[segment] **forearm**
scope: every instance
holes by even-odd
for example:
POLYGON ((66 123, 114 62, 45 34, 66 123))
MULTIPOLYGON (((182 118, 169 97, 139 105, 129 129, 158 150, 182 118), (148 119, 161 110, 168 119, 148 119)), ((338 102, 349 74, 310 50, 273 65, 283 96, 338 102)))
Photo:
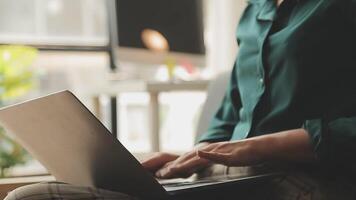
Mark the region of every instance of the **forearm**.
POLYGON ((251 154, 253 154, 264 162, 267 161, 280 161, 303 162, 311 162, 315 161, 315 156, 313 152, 312 147, 308 133, 303 129, 296 129, 262 136, 252 138, 248 139, 251 145, 251 154))

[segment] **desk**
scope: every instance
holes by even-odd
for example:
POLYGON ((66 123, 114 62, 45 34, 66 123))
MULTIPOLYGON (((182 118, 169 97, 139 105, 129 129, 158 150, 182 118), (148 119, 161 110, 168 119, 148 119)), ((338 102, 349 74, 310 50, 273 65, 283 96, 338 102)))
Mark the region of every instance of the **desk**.
POLYGON ((119 93, 140 92, 146 92, 150 95, 149 110, 149 121, 150 126, 149 130, 150 136, 150 143, 152 151, 157 152, 160 150, 160 136, 159 129, 160 131, 159 114, 159 94, 163 92, 190 91, 206 91, 209 83, 209 80, 183 81, 157 82, 156 81, 130 80, 125 81, 111 81, 101 86, 97 86, 85 92, 88 94, 95 98, 93 98, 95 114, 100 118, 101 114, 99 98, 100 95, 108 95, 114 97, 118 96, 119 93))

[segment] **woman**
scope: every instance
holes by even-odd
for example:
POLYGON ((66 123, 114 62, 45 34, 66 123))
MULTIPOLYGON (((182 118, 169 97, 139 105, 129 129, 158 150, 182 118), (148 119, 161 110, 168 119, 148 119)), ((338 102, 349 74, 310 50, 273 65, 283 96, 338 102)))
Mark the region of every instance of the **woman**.
MULTIPOLYGON (((239 54, 232 72, 230 84, 222 104, 212 121, 208 132, 201 138, 197 148, 182 156, 161 153, 141 164, 161 178, 186 177, 215 163, 222 164, 229 167, 254 165, 269 162, 277 162, 283 165, 295 165, 294 169, 290 169, 282 180, 275 180, 264 186, 252 188, 252 193, 261 195, 255 199, 355 199, 355 189, 353 181, 356 169, 354 153, 356 149, 356 81, 354 77, 356 70, 356 57, 355 53, 356 39, 356 0, 250 0, 240 22, 237 34, 237 41, 240 47, 239 54)), ((48 197, 54 196, 63 197, 59 191, 71 189, 84 195, 92 195, 102 197, 114 194, 93 189, 89 193, 81 188, 67 185, 54 185, 60 189, 53 191, 43 190, 44 187, 49 188, 49 183, 15 190, 6 200, 25 199, 29 195, 35 196, 49 192, 48 197)), ((121 194, 115 193, 117 199, 131 198, 121 194)), ((77 199, 67 195, 68 199, 77 199)))

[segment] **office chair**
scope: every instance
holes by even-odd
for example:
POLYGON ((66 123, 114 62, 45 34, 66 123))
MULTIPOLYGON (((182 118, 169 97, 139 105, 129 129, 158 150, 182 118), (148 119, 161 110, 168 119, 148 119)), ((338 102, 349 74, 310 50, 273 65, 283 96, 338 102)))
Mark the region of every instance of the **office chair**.
POLYGON ((207 97, 202 109, 202 111, 199 118, 197 126, 195 140, 197 141, 202 134, 203 134, 207 131, 212 118, 217 111, 221 104, 227 88, 229 80, 230 80, 230 73, 228 72, 225 72, 218 74, 209 84, 207 91, 207 97))

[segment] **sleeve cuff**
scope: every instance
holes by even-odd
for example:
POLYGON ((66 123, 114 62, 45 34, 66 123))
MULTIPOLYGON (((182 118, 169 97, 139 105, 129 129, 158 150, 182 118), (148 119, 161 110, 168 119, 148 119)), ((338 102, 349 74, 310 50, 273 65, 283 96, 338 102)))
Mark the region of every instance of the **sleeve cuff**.
POLYGON ((311 120, 308 120, 303 124, 303 128, 307 131, 310 137, 314 152, 318 161, 323 161, 327 160, 328 156, 327 148, 328 144, 328 134, 323 121, 322 119, 315 119, 311 120))

